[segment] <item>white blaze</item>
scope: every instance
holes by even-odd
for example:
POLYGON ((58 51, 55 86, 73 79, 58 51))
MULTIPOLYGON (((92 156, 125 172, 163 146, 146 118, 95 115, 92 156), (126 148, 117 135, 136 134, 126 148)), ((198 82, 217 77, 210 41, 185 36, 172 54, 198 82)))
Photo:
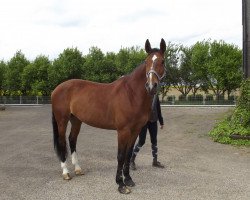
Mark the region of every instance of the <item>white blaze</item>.
POLYGON ((152 58, 153 63, 157 58, 157 56, 155 54, 152 58))
MULTIPOLYGON (((150 73, 149 76, 149 87, 151 91, 153 88, 153 79, 152 81, 153 77, 153 73, 150 73)), ((155 54, 152 58, 152 62, 153 60, 152 64, 151 69, 153 69, 154 62, 157 58, 157 57, 155 54)))

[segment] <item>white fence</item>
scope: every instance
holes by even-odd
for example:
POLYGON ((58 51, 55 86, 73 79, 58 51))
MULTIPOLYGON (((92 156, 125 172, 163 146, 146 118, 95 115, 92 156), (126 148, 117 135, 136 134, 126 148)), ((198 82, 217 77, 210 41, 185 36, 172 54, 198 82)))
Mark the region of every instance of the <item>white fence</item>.
MULTIPOLYGON (((236 97, 231 97, 230 99, 226 99, 222 98, 217 100, 214 98, 209 98, 201 96, 193 97, 190 96, 185 98, 180 98, 173 96, 167 96, 162 102, 161 100, 161 105, 176 106, 195 106, 193 105, 201 106, 208 105, 206 106, 219 105, 236 105, 236 97)), ((0 105, 35 105, 46 104, 50 104, 51 102, 50 96, 0 96, 0 105)))
POLYGON ((46 104, 50 104, 51 102, 50 96, 0 96, 0 104, 7 105, 31 105, 46 104))

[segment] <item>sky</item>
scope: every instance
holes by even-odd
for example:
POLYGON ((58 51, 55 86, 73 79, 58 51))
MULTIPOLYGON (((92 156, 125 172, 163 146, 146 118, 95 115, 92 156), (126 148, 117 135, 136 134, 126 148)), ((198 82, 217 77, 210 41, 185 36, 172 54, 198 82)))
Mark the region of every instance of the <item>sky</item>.
POLYGON ((220 40, 242 47, 242 0, 0 0, 0 60, 8 61, 20 49, 28 59, 34 59, 39 55, 44 55, 54 59, 67 48, 77 47, 84 55, 89 54, 89 48, 95 46, 101 49, 104 53, 109 52, 117 52, 123 47, 127 47, 138 46, 143 48, 146 40, 149 39, 152 47, 159 47, 160 39, 164 38, 167 43, 170 42, 189 46, 197 42, 205 39, 220 40))

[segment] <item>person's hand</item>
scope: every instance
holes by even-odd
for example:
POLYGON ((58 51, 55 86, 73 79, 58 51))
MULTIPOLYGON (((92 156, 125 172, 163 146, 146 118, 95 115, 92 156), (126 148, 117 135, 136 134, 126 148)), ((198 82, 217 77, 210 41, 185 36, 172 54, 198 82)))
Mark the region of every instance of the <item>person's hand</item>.
POLYGON ((160 129, 163 129, 164 125, 160 125, 160 129))

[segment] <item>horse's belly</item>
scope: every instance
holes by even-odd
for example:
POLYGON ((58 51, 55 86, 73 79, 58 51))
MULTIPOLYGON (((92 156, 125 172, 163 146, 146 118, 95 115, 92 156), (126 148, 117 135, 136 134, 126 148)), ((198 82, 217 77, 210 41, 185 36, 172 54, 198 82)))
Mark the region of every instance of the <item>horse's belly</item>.
POLYGON ((115 130, 116 128, 114 124, 113 115, 106 109, 105 108, 99 109, 95 107, 89 107, 85 106, 87 107, 74 111, 72 111, 72 114, 75 116, 84 123, 85 123, 91 126, 104 129, 108 129, 115 130))
POLYGON ((87 119, 83 119, 80 121, 84 122, 84 123, 94 127, 99 128, 106 129, 115 130, 116 128, 113 123, 108 122, 110 121, 103 120, 103 119, 98 117, 96 120, 96 118, 94 119, 91 118, 87 119))

